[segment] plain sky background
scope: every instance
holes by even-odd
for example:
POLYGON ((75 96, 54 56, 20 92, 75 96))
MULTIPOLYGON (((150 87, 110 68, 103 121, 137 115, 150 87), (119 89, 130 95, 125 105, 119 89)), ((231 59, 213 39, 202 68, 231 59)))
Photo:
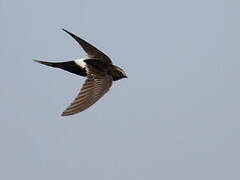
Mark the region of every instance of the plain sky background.
POLYGON ((0 180, 64 180, 68 179, 101 180, 212 180, 240 180, 240 94, 240 0, 158 0, 154 1, 124 0, 71 0, 67 1, 49 0, 34 1, 30 0, 0 0, 0 58, 1 62, 0 71, 0 112, 1 116, 0 127, 0 180), (66 61, 86 56, 84 51, 71 37, 60 29, 65 28, 85 39, 110 56, 115 64, 125 69, 129 78, 115 82, 108 94, 88 110, 73 116, 61 117, 61 112, 72 102, 86 79, 67 72, 34 63, 31 59, 39 59, 53 61, 66 61))

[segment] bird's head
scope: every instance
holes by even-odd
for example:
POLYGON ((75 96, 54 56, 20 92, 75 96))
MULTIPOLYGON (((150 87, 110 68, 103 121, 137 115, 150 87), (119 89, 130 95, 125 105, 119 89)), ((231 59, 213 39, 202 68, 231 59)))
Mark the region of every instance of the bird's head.
POLYGON ((124 70, 117 66, 113 66, 113 79, 114 81, 119 80, 123 78, 127 78, 126 74, 124 70))

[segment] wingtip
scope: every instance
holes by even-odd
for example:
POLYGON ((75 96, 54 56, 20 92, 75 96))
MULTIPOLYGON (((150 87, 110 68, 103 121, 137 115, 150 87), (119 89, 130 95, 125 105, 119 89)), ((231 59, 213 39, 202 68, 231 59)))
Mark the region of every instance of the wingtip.
POLYGON ((67 113, 67 111, 66 110, 62 112, 61 115, 62 116, 68 116, 72 114, 67 113))
POLYGON ((63 113, 62 111, 61 116, 66 116, 64 112, 63 113))
POLYGON ((64 112, 60 115, 63 117, 68 116, 73 114, 68 114, 65 112, 64 112))
POLYGON ((63 28, 62 29, 63 31, 69 34, 70 34, 70 32, 63 28))

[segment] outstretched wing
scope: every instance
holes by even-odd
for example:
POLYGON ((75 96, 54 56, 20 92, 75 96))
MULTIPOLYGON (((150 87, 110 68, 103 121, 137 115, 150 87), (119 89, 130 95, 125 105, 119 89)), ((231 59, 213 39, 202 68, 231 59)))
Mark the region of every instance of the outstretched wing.
POLYGON ((68 108, 62 113, 62 116, 66 116, 75 114, 80 112, 86 109, 92 105, 100 99, 110 88, 112 84, 112 77, 106 74, 107 73, 100 72, 92 66, 88 64, 87 71, 87 79, 83 85, 82 89, 78 95, 68 108))
POLYGON ((89 58, 103 58, 110 62, 111 64, 111 61, 109 57, 95 47, 89 43, 84 40, 80 38, 74 34, 64 29, 62 30, 65 31, 67 33, 77 41, 81 46, 87 54, 89 58))

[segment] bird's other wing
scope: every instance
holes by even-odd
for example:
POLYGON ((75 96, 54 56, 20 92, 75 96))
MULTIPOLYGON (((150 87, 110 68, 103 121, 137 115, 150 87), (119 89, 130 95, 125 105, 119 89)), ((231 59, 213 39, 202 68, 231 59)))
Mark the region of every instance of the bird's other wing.
POLYGON ((74 34, 64 29, 62 30, 64 31, 70 35, 72 37, 78 42, 87 54, 89 58, 102 58, 107 59, 111 64, 111 61, 109 57, 95 47, 86 41, 80 38, 74 34))
POLYGON ((87 79, 83 85, 82 89, 78 95, 68 108, 62 113, 62 116, 66 116, 75 114, 85 110, 99 100, 110 88, 112 84, 112 77, 109 75, 105 73, 98 71, 97 69, 90 65, 88 65, 87 72, 87 79))

